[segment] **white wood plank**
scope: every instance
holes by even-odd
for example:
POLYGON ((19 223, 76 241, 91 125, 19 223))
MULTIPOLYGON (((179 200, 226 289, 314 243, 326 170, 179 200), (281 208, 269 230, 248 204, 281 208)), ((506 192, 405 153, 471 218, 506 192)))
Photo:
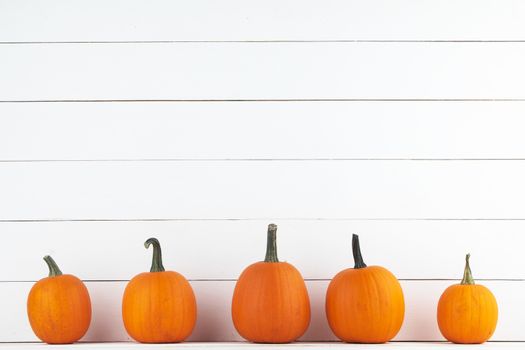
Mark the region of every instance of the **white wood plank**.
MULTIPOLYGON (((238 341, 242 340, 235 330, 231 321, 230 310, 231 297, 235 281, 193 281, 192 285, 196 294, 198 305, 198 318, 196 328, 189 340, 196 341, 238 341)), ((436 319, 436 308, 439 297, 446 287, 452 283, 449 281, 402 281, 406 302, 406 312, 404 324, 395 340, 421 340, 428 341, 443 340, 438 329, 436 319)), ((125 341, 129 339, 125 332, 121 319, 121 298, 126 282, 87 282, 93 305, 93 315, 91 327, 82 341, 125 341)), ((498 326, 492 340, 521 341, 525 340, 522 325, 525 320, 522 296, 525 291, 525 282, 487 282, 482 283, 492 290, 498 300, 499 312, 498 326)), ((0 305, 3 311, 3 316, 0 320, 0 341, 33 341, 37 340, 33 334, 26 319, 25 306, 27 294, 32 283, 0 283, 0 305)), ((312 308, 312 319, 308 331, 301 339, 305 341, 319 341, 336 340, 329 329, 324 312, 324 298, 328 281, 311 281, 306 283, 309 290, 312 308)))
POLYGON ((522 131, 525 127, 525 102, 355 102, 279 102, 257 103, 250 102, 182 103, 0 103, 0 160, 93 159, 285 159, 338 158, 525 158, 525 145, 522 131))
POLYGON ((524 40, 525 32, 522 21, 525 10, 523 2, 518 0, 465 0, 460 2, 449 0, 424 0, 420 1, 400 0, 393 1, 383 0, 326 0, 320 1, 306 0, 273 0, 257 1, 225 0, 218 3, 212 0, 172 1, 157 1, 153 4, 143 0, 120 1, 116 0, 72 1, 59 0, 45 2, 20 0, 15 2, 4 0, 0 2, 0 41, 97 41, 132 40, 481 40, 524 40))
POLYGON ((85 44, 43 45, 0 45, 0 100, 124 99, 398 99, 524 99, 525 95, 522 83, 525 79, 525 43, 347 43, 188 43, 166 44, 85 44))
POLYGON ((160 219, 305 218, 524 218, 521 206, 516 204, 525 196, 525 188, 522 184, 525 177, 525 161, 388 161, 227 161, 153 162, 60 162, 0 163, 0 220, 81 219, 160 219))
MULTIPOLYGON (((16 269, 6 268, 0 270, 0 281, 35 281, 47 275, 47 268, 41 257, 47 254, 52 255, 64 271, 88 280, 118 280, 129 279, 137 273, 148 270, 151 263, 151 251, 146 251, 142 243, 152 235, 162 242, 165 266, 180 272, 190 279, 236 279, 244 267, 264 258, 266 243, 266 226, 270 221, 243 221, 114 222, 50 222, 0 223, 0 231, 13 248, 4 250, 0 257, 0 266, 16 266, 16 269)), ((521 252, 525 241, 525 221, 278 221, 278 250, 280 259, 294 264, 307 279, 330 279, 340 270, 353 266, 351 247, 351 233, 359 233, 365 261, 369 264, 386 266, 400 279, 460 279, 463 273, 464 255, 469 251, 472 255, 472 267, 475 279, 525 279, 525 258, 521 252)))

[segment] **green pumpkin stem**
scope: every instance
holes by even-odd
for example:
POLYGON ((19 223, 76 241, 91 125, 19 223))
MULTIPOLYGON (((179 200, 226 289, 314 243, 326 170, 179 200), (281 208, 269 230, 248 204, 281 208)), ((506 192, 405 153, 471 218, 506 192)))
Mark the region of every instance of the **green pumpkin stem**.
POLYGON ((267 237, 267 245, 266 254, 264 262, 279 262, 277 255, 276 237, 277 225, 273 224, 269 224, 268 226, 267 237))
POLYGON ((48 255, 45 255, 43 259, 46 263, 49 269, 49 277, 54 277, 62 275, 62 273, 58 266, 52 257, 48 255))
POLYGON ((162 262, 162 255, 160 243, 156 238, 149 238, 149 239, 145 241, 144 245, 147 250, 151 244, 152 246, 153 244, 153 252, 152 263, 151 267, 150 272, 161 272, 165 271, 165 269, 162 262))
POLYGON ((461 285, 474 285, 475 283, 474 279, 473 278, 469 262, 470 256, 470 254, 467 254, 466 257, 466 261, 463 278, 461 282, 461 285))
POLYGON ((363 268, 367 267, 363 260, 361 253, 359 239, 358 235, 354 234, 353 233, 352 240, 352 248, 355 265, 354 268, 356 269, 363 268))

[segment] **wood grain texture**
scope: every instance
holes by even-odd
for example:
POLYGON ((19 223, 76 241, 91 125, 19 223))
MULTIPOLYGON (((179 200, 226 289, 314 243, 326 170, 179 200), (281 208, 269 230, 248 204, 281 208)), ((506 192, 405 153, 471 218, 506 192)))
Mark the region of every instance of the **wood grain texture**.
POLYGON ((144 103, 8 103, 0 104, 0 160, 157 159, 273 159, 414 158, 451 159, 466 158, 525 158, 525 145, 523 137, 525 102, 288 102, 144 103))
MULTIPOLYGON (((242 341, 236 332, 231 321, 230 306, 235 281, 193 281, 192 286, 196 294, 198 305, 198 316, 196 328, 189 341, 242 341)), ((443 290, 453 282, 447 281, 403 281, 402 285, 406 298, 406 313, 404 325, 395 340, 443 340, 437 327, 436 314, 437 301, 443 290)), ((122 341, 129 340, 121 320, 121 298, 126 282, 87 282, 93 304, 93 316, 91 328, 83 339, 85 341, 122 341)), ((4 341, 36 341, 24 314, 26 296, 32 283, 0 283, 0 305, 3 311, 3 316, 0 320, 0 338, 4 341)), ((501 282, 487 281, 482 283, 492 290, 499 302, 500 314, 498 326, 492 340, 525 341, 521 326, 525 317, 521 309, 517 307, 525 290, 525 282, 501 282)), ((320 341, 335 340, 327 324, 324 312, 324 298, 328 281, 310 281, 306 283, 309 290, 312 309, 312 319, 308 331, 300 340, 307 341, 320 341)))
MULTIPOLYGON (((164 264, 168 269, 175 269, 191 280, 220 279, 236 279, 246 265, 264 259, 266 244, 266 227, 270 220, 240 221, 109 222, 56 222, 0 223, 0 233, 9 238, 9 247, 0 256, 0 266, 16 266, 16 269, 0 269, 0 281, 35 281, 48 274, 42 258, 45 254, 52 254, 64 273, 72 273, 86 280, 125 280, 140 272, 149 271, 152 251, 144 249, 143 242, 151 236, 159 238, 163 248, 164 264)), ((460 279, 463 273, 464 255, 471 252, 474 277, 478 279, 525 279, 525 258, 521 252, 521 245, 508 242, 519 242, 525 229, 525 221, 308 221, 278 220, 278 255, 281 260, 293 263, 306 279, 329 279, 342 269, 353 266, 351 247, 351 233, 360 233, 365 263, 386 266, 400 279, 460 279)))
POLYGON ((521 87, 525 77, 525 68, 522 64, 525 53, 525 43, 371 43, 353 42, 331 43, 227 43, 121 44, 7 45, 0 45, 0 72, 3 82, 0 86, 0 100, 49 100, 180 99, 184 100, 293 99, 525 99, 525 92, 521 87))
POLYGON ((0 220, 80 219, 159 219, 309 218, 523 218, 523 213, 516 201, 525 197, 525 188, 521 185, 525 174, 525 161, 324 161, 260 161, 254 162, 232 161, 195 161, 191 162, 84 162, 0 163, 0 220))
POLYGON ((459 2, 450 0, 424 0, 420 1, 400 0, 393 1, 383 0, 322 0, 293 0, 281 1, 275 0, 257 1, 225 0, 218 3, 212 0, 176 1, 157 1, 153 4, 145 0, 120 1, 116 0, 74 1, 56 0, 50 5, 34 0, 13 1, 3 0, 0 4, 0 41, 73 41, 158 40, 524 40, 525 36, 522 20, 525 9, 523 2, 516 0, 468 0, 459 2))
POLYGON ((324 295, 328 280, 338 271, 351 265, 350 234, 360 233, 366 263, 388 266, 402 281, 407 303, 407 320, 396 340, 441 340, 435 317, 437 300, 443 290, 461 276, 464 253, 471 252, 474 276, 493 290, 500 304, 500 321, 493 340, 525 342, 523 297, 525 290, 522 247, 525 218, 520 204, 525 195, 525 145, 522 141, 525 69, 525 3, 519 0, 348 0, 258 0, 249 3, 239 0, 146 1, 142 0, 70 1, 0 0, 0 233, 10 238, 0 260, 0 341, 35 341, 25 314, 26 297, 32 282, 46 275, 41 256, 51 253, 65 272, 71 272, 88 281, 95 313, 86 341, 129 341, 122 326, 120 303, 125 282, 134 274, 147 270, 152 254, 141 245, 147 237, 156 236, 163 242, 166 266, 189 277, 199 299, 199 321, 191 341, 239 341, 230 319, 230 301, 235 281, 244 266, 263 258, 266 224, 277 222, 280 258, 294 263, 307 278, 314 318, 304 341, 334 340, 324 318, 324 295))

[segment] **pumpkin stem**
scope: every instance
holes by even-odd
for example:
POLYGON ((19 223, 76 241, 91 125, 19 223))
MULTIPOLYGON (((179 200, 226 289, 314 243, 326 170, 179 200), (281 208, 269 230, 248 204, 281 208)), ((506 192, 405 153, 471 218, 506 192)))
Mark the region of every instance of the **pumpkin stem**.
POLYGON ((363 268, 367 267, 363 260, 361 253, 359 240, 359 236, 355 234, 353 234, 352 239, 352 248, 355 265, 354 268, 356 269, 363 268))
POLYGON ((266 256, 264 262, 279 262, 277 255, 276 237, 277 225, 273 224, 269 224, 268 226, 267 237, 267 245, 266 256))
POLYGON ((474 279, 473 278, 469 262, 470 257, 470 253, 466 255, 466 264, 465 266, 463 278, 461 282, 461 285, 474 285, 475 283, 474 279))
POLYGON ((49 269, 49 277, 54 277, 62 275, 62 273, 58 266, 52 257, 48 255, 47 255, 42 259, 46 262, 49 269))
POLYGON ((152 263, 151 267, 150 272, 161 272, 165 271, 165 269, 162 262, 162 254, 161 250, 160 243, 156 238, 149 238, 149 239, 145 241, 144 246, 148 249, 150 245, 153 245, 153 254, 152 263))

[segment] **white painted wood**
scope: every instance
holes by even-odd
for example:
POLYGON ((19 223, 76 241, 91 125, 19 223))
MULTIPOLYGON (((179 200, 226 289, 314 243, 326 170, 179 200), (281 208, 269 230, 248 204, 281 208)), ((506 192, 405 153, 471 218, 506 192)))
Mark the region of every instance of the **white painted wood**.
POLYGON ((140 219, 163 218, 177 219, 288 218, 524 218, 521 206, 515 203, 525 197, 525 188, 522 184, 525 177, 525 161, 389 161, 201 161, 179 162, 68 162, 0 163, 0 220, 53 219, 140 219))
MULTIPOLYGON (((0 223, 0 231, 4 237, 8 237, 9 247, 0 254, 0 266, 17 266, 0 270, 0 281, 35 281, 47 275, 47 268, 41 257, 51 254, 63 270, 86 280, 118 280, 129 279, 137 273, 149 270, 152 252, 144 249, 143 242, 151 236, 157 237, 163 246, 164 266, 178 271, 190 279, 236 279, 244 267, 256 261, 263 260, 266 247, 266 227, 270 220, 242 221, 111 222, 52 222, 0 223)), ((525 221, 285 221, 278 221, 278 251, 280 259, 294 264, 306 279, 330 279, 341 270, 353 266, 351 247, 351 233, 359 233, 366 264, 386 266, 400 279, 462 279, 464 256, 469 251, 472 255, 472 269, 476 279, 525 279, 525 258, 522 253, 522 245, 509 243, 520 241, 525 229, 525 221)))
MULTIPOLYGON (((230 306, 235 281, 193 281, 192 285, 196 294, 198 305, 198 318, 196 328, 189 340, 195 341, 237 341, 242 340, 236 332, 231 321, 230 306)), ((438 329, 436 319, 436 308, 439 297, 446 287, 452 283, 449 281, 402 281, 406 302, 406 313, 404 325, 395 340, 424 340, 428 341, 443 340, 438 329)), ((122 323, 120 314, 121 298, 126 282, 87 282, 92 300, 93 308, 92 324, 83 341, 122 341, 129 340, 122 323)), ((525 291, 525 282, 504 282, 488 281, 482 283, 492 290, 498 300, 499 312, 498 326, 492 340, 525 341, 522 325, 525 320, 525 311, 518 306, 525 291)), ((25 308, 26 297, 32 283, 16 282, 18 283, 0 283, 0 304, 3 316, 0 320, 0 338, 4 341, 33 341, 37 340, 33 334, 26 319, 25 308)), ((325 319, 324 308, 324 298, 327 285, 327 281, 308 281, 307 285, 309 290, 312 308, 312 319, 308 331, 301 339, 305 341, 318 341, 335 340, 325 319)))
POLYGON ((0 105, 0 160, 97 159, 273 159, 340 158, 525 158, 525 143, 523 139, 525 102, 277 102, 259 103, 255 102, 177 103, 5 103, 0 105))
MULTIPOLYGON (((222 349, 241 348, 275 350, 284 350, 289 348, 298 349, 317 349, 321 348, 336 349, 363 349, 363 344, 351 344, 339 342, 298 342, 287 344, 259 344, 244 342, 187 342, 175 344, 143 344, 126 342, 93 343, 84 342, 68 345, 68 348, 93 349, 103 349, 107 350, 116 349, 141 349, 145 350, 154 349, 222 349)), ((465 346, 451 343, 431 342, 391 342, 386 344, 367 344, 365 348, 372 349, 399 349, 422 350, 435 348, 464 350, 465 346)), ((486 349, 490 350, 509 349, 520 349, 525 345, 521 342, 490 342, 480 345, 469 345, 467 349, 471 350, 486 349)), ((50 349, 63 349, 64 345, 52 345, 37 343, 7 343, 5 344, 0 344, 0 349, 9 349, 13 348, 19 350, 50 349)))
MULTIPOLYGON (((313 303, 312 327, 302 340, 334 340, 325 322, 323 302, 328 278, 351 264, 349 234, 360 233, 366 262, 388 266, 402 281, 407 300, 407 320, 397 340, 442 340, 435 323, 436 300, 447 285, 461 276, 464 253, 472 252, 474 275, 495 292, 500 304, 500 323, 493 340, 525 340, 523 235, 525 220, 521 204, 525 190, 525 144, 522 140, 524 104, 524 93, 525 69, 525 3, 518 0, 344 0, 270 0, 247 2, 239 0, 145 1, 0 1, 0 101, 71 100, 255 100, 259 102, 0 103, 0 232, 10 240, 0 259, 0 263, 0 341, 35 341, 25 316, 25 299, 32 282, 46 274, 41 257, 50 252, 65 270, 88 280, 95 310, 87 341, 128 341, 120 319, 120 298, 127 279, 148 267, 151 253, 143 248, 142 241, 153 234, 163 242, 166 265, 190 277, 199 299, 199 322, 193 341, 240 341, 230 322, 229 305, 235 278, 246 265, 263 257, 266 224, 279 223, 279 255, 299 267, 307 279, 313 303), (265 101, 264 100, 340 99, 376 101, 265 101), (406 160, 344 160, 340 158, 393 158, 406 160), (445 160, 469 158, 514 160, 445 160), (447 101, 478 99, 486 101, 447 101)), ((394 344, 390 347, 428 348, 429 344, 394 344)), ((107 343, 107 348, 131 346, 107 343)))
POLYGON ((43 3, 36 0, 30 1, 21 0, 14 2, 3 0, 0 4, 0 41, 94 41, 129 40, 521 40, 525 39, 525 32, 522 21, 525 10, 523 2, 518 0, 465 0, 460 2, 449 0, 424 0, 420 1, 400 0, 393 1, 383 0, 327 0, 321 1, 301 0, 272 0, 260 1, 224 0, 219 3, 212 0, 174 1, 157 1, 153 3, 142 0, 125 1, 54 1, 43 3))
POLYGON ((412 99, 523 99, 525 94, 522 84, 525 79, 525 43, 359 43, 353 42, 333 43, 241 43, 103 44, 17 45, 0 45, 0 74, 3 82, 0 86, 0 100, 124 99, 412 99))

